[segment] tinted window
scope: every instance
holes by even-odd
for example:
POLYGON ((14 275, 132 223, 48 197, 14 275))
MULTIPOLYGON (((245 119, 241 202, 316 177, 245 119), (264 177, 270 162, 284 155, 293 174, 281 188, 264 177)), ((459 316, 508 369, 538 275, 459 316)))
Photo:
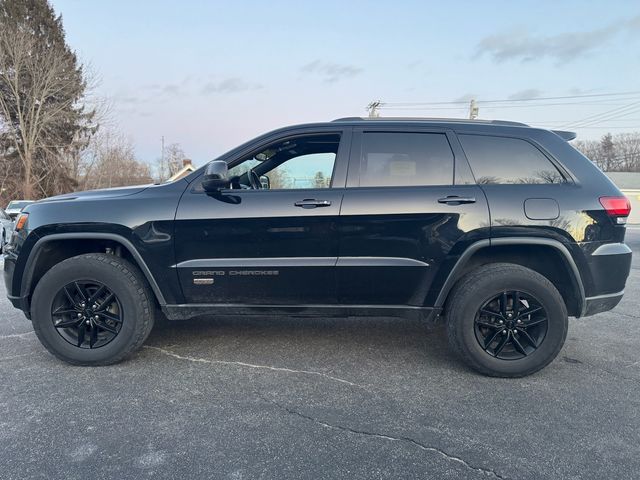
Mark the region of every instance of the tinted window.
POLYGON ((521 139, 500 137, 472 135, 458 135, 478 184, 538 184, 561 183, 565 180, 557 169, 541 151, 527 141, 521 139))
POLYGON ((360 163, 360 186, 408 186, 431 185, 452 185, 454 156, 445 134, 417 133, 376 133, 363 133, 361 158, 360 163))

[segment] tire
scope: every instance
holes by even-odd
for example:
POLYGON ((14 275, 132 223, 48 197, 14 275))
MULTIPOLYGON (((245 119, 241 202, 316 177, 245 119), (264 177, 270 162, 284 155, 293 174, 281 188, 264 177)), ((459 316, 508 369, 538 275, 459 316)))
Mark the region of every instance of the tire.
POLYGON ((566 339, 568 324, 567 310, 562 297, 556 288, 547 278, 532 270, 515 264, 497 263, 482 266, 463 277, 451 292, 446 310, 448 336, 451 347, 468 366, 485 375, 501 377, 523 377, 537 372, 553 361, 560 351, 566 339))
MULTIPOLYGON (((116 363, 124 359, 140 348, 152 329, 154 322, 154 311, 153 298, 146 281, 139 270, 127 260, 109 254, 97 253, 90 253, 67 259, 52 267, 39 281, 33 294, 31 311, 35 334, 48 351, 60 359, 74 365, 98 366, 116 363), (109 308, 116 308, 116 313, 98 309, 94 313, 120 317, 117 322, 100 317, 100 329, 88 322, 94 317, 98 321, 98 316, 92 317, 88 314, 87 327, 81 325, 83 344, 82 348, 74 343, 81 337, 69 339, 79 329, 56 327, 53 323, 68 319, 65 323, 70 323, 76 314, 75 312, 67 317, 61 317, 53 311, 54 305, 66 297, 70 306, 74 303, 64 290, 71 285, 84 285, 102 285, 113 297, 109 308), (92 347, 86 348, 86 334, 90 334, 89 343, 92 347), (95 343, 90 333, 96 328, 95 343), (118 332, 106 331, 106 326, 118 332), (109 335, 114 337, 108 341, 109 335)), ((71 290, 72 295, 89 298, 91 290, 83 290, 79 286, 77 290, 71 290)), ((110 302, 105 292, 105 303, 110 302)))

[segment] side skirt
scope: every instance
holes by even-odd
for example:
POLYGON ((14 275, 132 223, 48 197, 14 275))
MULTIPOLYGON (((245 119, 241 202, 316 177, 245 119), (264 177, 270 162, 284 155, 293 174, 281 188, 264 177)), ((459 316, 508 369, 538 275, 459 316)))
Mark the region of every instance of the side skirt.
POLYGON ((188 304, 186 305, 165 305, 161 307, 163 312, 169 320, 184 320, 204 315, 217 316, 280 316, 284 315, 298 317, 347 317, 351 316, 362 317, 370 316, 375 317, 388 316, 416 320, 423 320, 429 323, 434 323, 441 312, 441 308, 407 306, 361 305, 263 305, 241 304, 188 304))

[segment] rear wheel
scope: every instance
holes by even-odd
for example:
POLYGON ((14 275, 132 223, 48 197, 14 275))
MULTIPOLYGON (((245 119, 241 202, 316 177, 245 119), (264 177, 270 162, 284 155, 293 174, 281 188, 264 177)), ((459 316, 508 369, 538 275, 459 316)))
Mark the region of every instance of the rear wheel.
POLYGON ((493 264, 481 267, 464 277, 451 294, 447 312, 448 336, 453 348, 469 366, 486 375, 508 377, 518 377, 531 374, 545 367, 557 356, 565 341, 568 325, 567 311, 563 299, 553 284, 545 277, 527 268, 512 264, 493 264))
POLYGON ((33 294, 32 309, 32 320, 36 334, 45 347, 59 358, 75 365, 106 365, 120 361, 140 347, 153 328, 153 308, 151 295, 144 279, 138 269, 126 260, 109 254, 85 254, 65 260, 51 268, 40 280, 33 294))

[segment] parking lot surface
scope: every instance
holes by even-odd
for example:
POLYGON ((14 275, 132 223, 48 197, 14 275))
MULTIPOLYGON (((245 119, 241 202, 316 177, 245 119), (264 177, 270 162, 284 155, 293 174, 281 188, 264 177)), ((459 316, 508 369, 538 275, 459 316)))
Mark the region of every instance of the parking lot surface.
POLYGON ((29 321, 6 300, 4 286, 0 287, 0 479, 50 478, 226 478, 230 479, 341 478, 478 478, 531 479, 640 478, 640 230, 629 230, 626 235, 635 257, 624 300, 614 311, 579 320, 571 319, 566 345, 555 362, 537 375, 521 379, 488 379, 467 369, 449 350, 443 328, 428 330, 421 323, 398 319, 210 318, 157 326, 141 351, 131 359, 115 366, 96 368, 72 367, 53 358, 37 341, 29 321))

